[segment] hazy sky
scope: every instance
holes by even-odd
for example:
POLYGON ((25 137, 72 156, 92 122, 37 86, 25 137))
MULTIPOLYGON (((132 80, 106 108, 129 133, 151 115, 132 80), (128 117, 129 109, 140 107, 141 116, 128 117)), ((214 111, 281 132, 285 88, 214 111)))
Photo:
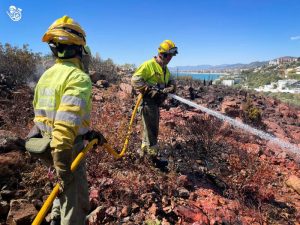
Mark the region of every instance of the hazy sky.
POLYGON ((41 38, 51 23, 56 19, 66 14, 74 18, 85 30, 87 34, 87 40, 93 53, 98 52, 103 59, 112 58, 117 64, 130 63, 139 64, 155 55, 159 44, 165 39, 172 39, 179 48, 179 54, 173 59, 169 66, 182 66, 186 65, 244 63, 267 60, 282 56, 300 56, 300 0, 294 0, 162 0, 72 0, 54 0, 50 1, 24 0, 0 0, 0 42, 21 46, 27 42, 33 51, 47 53, 49 49, 46 43, 41 42, 41 38), (9 17, 8 12, 11 5, 22 9, 22 18, 18 21, 14 21, 9 17))

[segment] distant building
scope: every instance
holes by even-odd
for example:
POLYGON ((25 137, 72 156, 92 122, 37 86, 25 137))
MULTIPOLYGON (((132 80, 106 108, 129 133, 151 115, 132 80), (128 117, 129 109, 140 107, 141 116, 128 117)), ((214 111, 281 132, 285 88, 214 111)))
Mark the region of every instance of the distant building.
POLYGON ((282 57, 269 61, 269 65, 279 65, 285 63, 295 62, 298 61, 298 58, 296 57, 285 56, 287 57, 282 57))
POLYGON ((272 82, 271 84, 262 86, 258 88, 255 88, 256 91, 269 92, 276 92, 295 93, 300 93, 300 81, 291 79, 287 79, 285 80, 279 80, 276 82, 272 82))
POLYGON ((294 90, 294 93, 300 93, 300 81, 297 81, 288 86, 288 88, 294 90))
POLYGON ((233 81, 235 80, 222 80, 222 84, 226 86, 233 86, 235 82, 233 81))
POLYGON ((288 79, 284 80, 278 80, 277 85, 277 89, 284 89, 288 86, 293 84, 297 82, 297 80, 291 79, 288 79))

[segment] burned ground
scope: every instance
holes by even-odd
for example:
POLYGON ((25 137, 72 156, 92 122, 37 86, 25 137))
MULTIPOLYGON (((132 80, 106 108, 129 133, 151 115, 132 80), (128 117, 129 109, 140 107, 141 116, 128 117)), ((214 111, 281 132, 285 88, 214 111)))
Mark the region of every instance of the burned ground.
MULTIPOLYGON (((161 171, 153 166, 146 160, 139 159, 137 151, 140 147, 142 126, 140 116, 136 118, 129 147, 125 156, 117 161, 101 147, 90 151, 87 156, 88 179, 90 190, 91 214, 89 224, 239 224, 299 224, 300 197, 295 190, 286 185, 286 181, 292 175, 299 177, 299 164, 290 155, 275 145, 231 126, 227 123, 219 120, 172 100, 167 100, 166 106, 162 108, 159 139, 159 145, 162 156, 169 161, 168 171, 161 171)), ((30 89, 23 87, 1 97, 0 121, 2 146, 0 153, 1 176, 0 223, 5 224, 13 200, 25 199, 38 210, 53 186, 46 175, 48 170, 40 161, 29 156, 22 147, 22 140, 32 125, 33 113, 31 104, 33 94, 30 89), (17 137, 11 142, 19 144, 9 145, 7 136, 11 137, 11 132, 17 137)), ((243 91, 216 86, 205 86, 197 84, 178 86, 177 94, 185 98, 193 98, 197 103, 222 112, 243 121, 243 104, 251 98, 251 104, 261 111, 261 120, 258 125, 249 120, 245 121, 299 147, 300 141, 300 110, 266 97, 243 91)), ((127 126, 137 97, 130 94, 130 86, 126 83, 121 85, 111 85, 107 88, 93 88, 92 128, 101 130, 115 149, 121 149, 127 130, 127 126)), ((23 214, 30 218, 26 209, 23 214)))

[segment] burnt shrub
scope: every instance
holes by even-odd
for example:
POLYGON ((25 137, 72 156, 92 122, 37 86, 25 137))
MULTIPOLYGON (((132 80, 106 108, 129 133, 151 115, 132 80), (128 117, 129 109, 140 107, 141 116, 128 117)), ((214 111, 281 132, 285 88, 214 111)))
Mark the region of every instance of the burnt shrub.
POLYGON ((112 59, 109 58, 105 60, 101 59, 98 53, 96 53, 96 56, 92 56, 90 60, 89 70, 94 78, 91 80, 94 80, 96 82, 98 80, 106 80, 110 82, 115 83, 119 81, 121 79, 120 78, 117 73, 117 67, 114 63, 112 59))
POLYGON ((4 45, 0 43, 0 85, 4 85, 10 89, 18 85, 25 84, 27 81, 32 79, 35 75, 37 62, 40 60, 40 53, 34 53, 29 49, 27 44, 25 44, 20 48, 15 46, 11 46, 11 45, 7 43, 4 45))

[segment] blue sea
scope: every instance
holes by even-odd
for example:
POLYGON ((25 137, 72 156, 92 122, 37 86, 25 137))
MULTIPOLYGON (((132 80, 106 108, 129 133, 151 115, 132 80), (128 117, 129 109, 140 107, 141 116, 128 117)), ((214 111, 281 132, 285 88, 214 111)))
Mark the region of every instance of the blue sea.
POLYGON ((214 80, 220 77, 221 75, 222 77, 222 74, 212 73, 194 73, 178 72, 180 73, 175 72, 171 72, 174 77, 177 77, 177 73, 179 77, 180 76, 191 76, 193 79, 198 80, 214 80))

